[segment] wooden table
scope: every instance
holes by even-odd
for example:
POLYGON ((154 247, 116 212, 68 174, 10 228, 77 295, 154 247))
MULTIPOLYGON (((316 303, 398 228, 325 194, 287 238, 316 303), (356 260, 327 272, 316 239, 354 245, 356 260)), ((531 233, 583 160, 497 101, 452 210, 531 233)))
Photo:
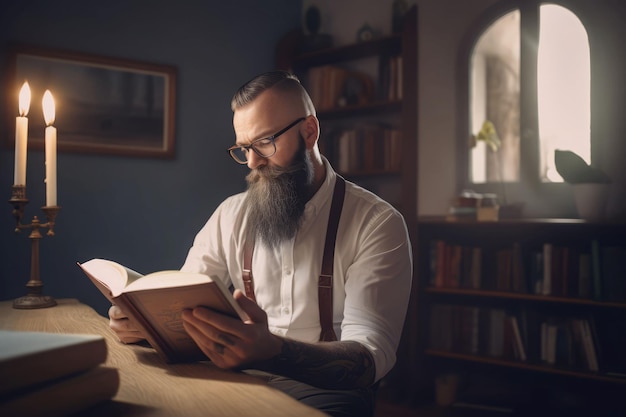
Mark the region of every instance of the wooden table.
POLYGON ((31 310, 12 309, 12 301, 0 302, 0 329, 68 333, 98 334, 105 337, 109 354, 105 365, 118 368, 120 376, 120 389, 115 397, 85 414, 91 416, 186 416, 281 417, 291 417, 300 416, 321 417, 326 415, 293 399, 285 394, 266 385, 262 379, 244 373, 221 370, 208 362, 200 362, 189 364, 165 364, 152 348, 138 345, 125 345, 119 342, 108 326, 108 319, 99 315, 91 308, 73 299, 61 299, 55 307, 31 310))

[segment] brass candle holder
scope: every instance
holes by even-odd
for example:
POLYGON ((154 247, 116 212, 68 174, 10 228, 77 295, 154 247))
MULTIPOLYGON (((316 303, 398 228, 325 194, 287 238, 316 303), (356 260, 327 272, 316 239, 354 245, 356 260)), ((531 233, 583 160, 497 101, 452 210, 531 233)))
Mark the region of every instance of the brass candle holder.
POLYGON ((22 219, 24 215, 24 208, 29 201, 26 197, 26 187, 23 185, 14 185, 12 188, 12 196, 9 202, 13 207, 13 216, 16 221, 15 232, 18 233, 23 229, 32 229, 29 238, 31 241, 31 268, 30 279, 26 285, 28 291, 26 296, 15 299, 13 303, 13 308, 20 309, 33 309, 51 307, 57 304, 52 296, 43 295, 43 283, 40 277, 39 258, 39 242, 43 237, 40 231, 41 228, 48 228, 46 236, 54 236, 54 231, 55 221, 60 207, 56 206, 48 206, 40 207, 46 216, 47 220, 44 224, 35 216, 30 224, 22 224, 22 219))

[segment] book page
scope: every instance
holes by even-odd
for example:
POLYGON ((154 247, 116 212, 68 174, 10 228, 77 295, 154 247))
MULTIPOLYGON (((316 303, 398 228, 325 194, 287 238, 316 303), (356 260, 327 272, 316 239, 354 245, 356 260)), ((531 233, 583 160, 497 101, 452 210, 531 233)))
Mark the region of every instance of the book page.
POLYGON ((130 270, 115 262, 102 259, 94 259, 78 265, 93 278, 104 284, 109 290, 114 298, 119 295, 127 284, 130 272, 134 279, 141 275, 134 271, 130 270))
POLYGON ((126 284, 125 292, 161 288, 166 288, 214 282, 209 276, 198 273, 191 273, 174 270, 167 270, 152 273, 144 276, 141 280, 135 280, 126 284))

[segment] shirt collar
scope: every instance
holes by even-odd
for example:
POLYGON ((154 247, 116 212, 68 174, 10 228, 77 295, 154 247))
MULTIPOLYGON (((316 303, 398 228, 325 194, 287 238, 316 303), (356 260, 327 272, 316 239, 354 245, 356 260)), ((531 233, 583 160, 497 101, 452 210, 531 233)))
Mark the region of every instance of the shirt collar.
POLYGON ((324 205, 328 203, 332 197, 334 187, 337 177, 337 175, 326 158, 322 155, 322 159, 325 166, 326 174, 324 181, 322 185, 311 199, 305 204, 305 216, 308 218, 315 218, 324 205))

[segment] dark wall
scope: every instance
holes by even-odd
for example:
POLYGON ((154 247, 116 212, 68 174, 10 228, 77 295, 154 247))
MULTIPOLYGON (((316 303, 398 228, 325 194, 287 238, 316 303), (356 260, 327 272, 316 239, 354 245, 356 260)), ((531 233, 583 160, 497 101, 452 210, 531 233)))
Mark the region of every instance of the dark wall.
MULTIPOLYGON (((77 298, 105 315, 108 303, 75 264, 96 257, 113 259, 143 273, 180 267, 195 234, 225 196, 244 190, 247 168, 236 165, 224 151, 234 140, 230 99, 236 88, 256 74, 273 68, 275 44, 282 35, 299 24, 301 3, 289 0, 180 1, 152 0, 110 0, 99 2, 76 0, 21 0, 1 3, 0 8, 0 69, 3 81, 7 76, 9 46, 15 42, 45 47, 172 65, 177 68, 176 116, 176 157, 172 160, 66 153, 58 153, 58 203, 62 208, 57 219, 56 236, 42 238, 40 246, 40 264, 45 293, 57 298, 77 298)), ((11 207, 8 202, 0 213, 0 301, 25 295, 30 271, 30 242, 27 231, 14 235, 11 207)), ((38 208, 44 204, 44 153, 30 150, 28 157, 26 221, 43 214, 38 208)), ((0 194, 10 199, 14 165, 14 149, 3 146, 0 150, 0 194)), ((7 108, 6 99, 0 100, 0 142, 14 135, 13 117, 17 115, 17 104, 7 108)), ((3 85, 2 96, 10 93, 3 85)), ((57 110, 57 119, 64 116, 57 110)))

